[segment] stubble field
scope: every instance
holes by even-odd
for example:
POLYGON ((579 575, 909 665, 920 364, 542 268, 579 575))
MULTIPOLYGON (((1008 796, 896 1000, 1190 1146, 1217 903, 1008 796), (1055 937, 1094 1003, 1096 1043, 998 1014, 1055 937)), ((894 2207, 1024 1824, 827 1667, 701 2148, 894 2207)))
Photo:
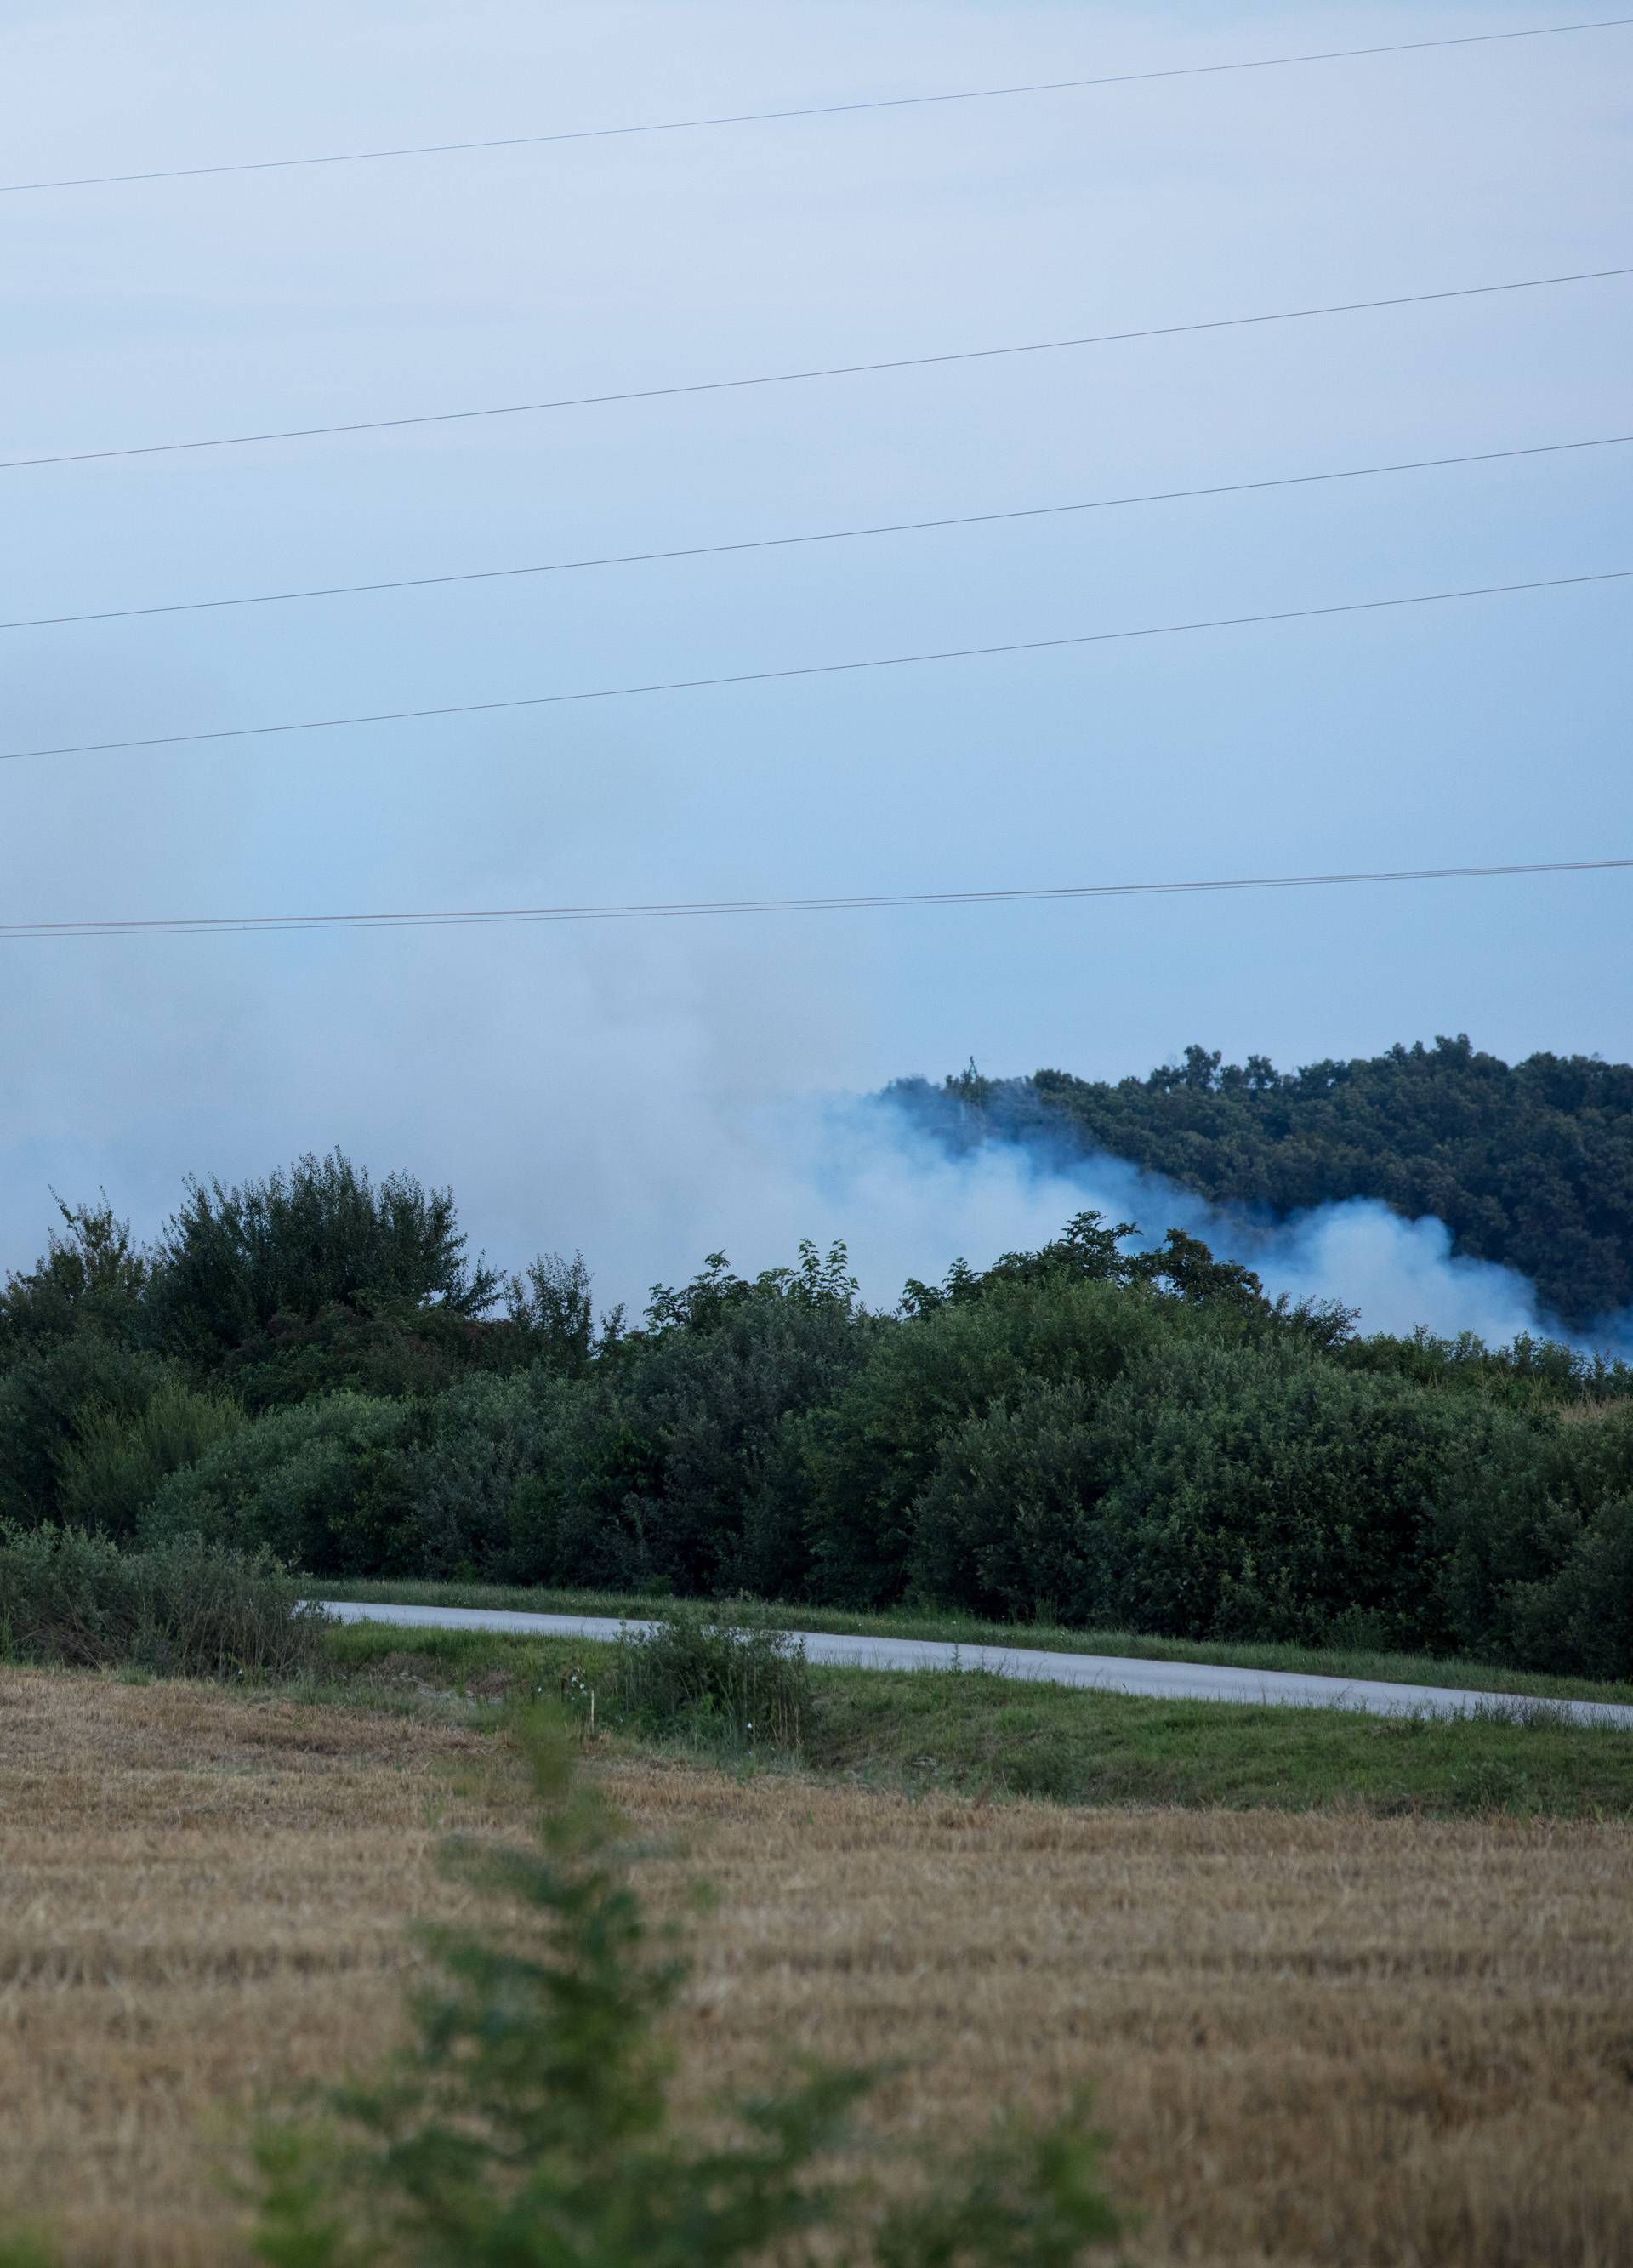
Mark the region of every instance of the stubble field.
MULTIPOLYGON (((1115 2194, 1144 2217, 1131 2257, 1146 2264, 1338 2264, 1340 2268, 1607 2268, 1633 2257, 1633 1830, 1624 1822, 1413 1819, 1323 1813, 1096 1809, 921 1799, 790 1775, 731 1776, 613 1754, 595 1767, 660 1851, 644 1871, 652 1897, 671 1904, 700 1872, 720 1895, 691 1931, 696 1970, 679 2027, 681 2090, 697 2101, 766 2075, 788 2051, 901 2066, 875 2100, 879 2124, 954 2152, 1001 2102, 1056 2109, 1085 2080, 1095 2088, 1115 2194)), ((260 2092, 371 2062, 396 2031, 411 1919, 453 1914, 469 1897, 437 1868, 437 1838, 453 1823, 519 1822, 488 1738, 420 1719, 170 1685, 0 1672, 0 2228, 31 2217, 55 2229, 65 2263, 166 2268, 245 2258, 240 2208, 219 2183, 238 2120, 260 2092)))

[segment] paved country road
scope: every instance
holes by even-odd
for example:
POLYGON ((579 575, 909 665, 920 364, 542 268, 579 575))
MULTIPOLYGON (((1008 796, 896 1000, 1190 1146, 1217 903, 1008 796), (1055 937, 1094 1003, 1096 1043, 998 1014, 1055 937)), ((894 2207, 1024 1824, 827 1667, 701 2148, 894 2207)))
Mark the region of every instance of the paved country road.
MULTIPOLYGON (((1151 1697, 1353 1709, 1376 1714, 1464 1715, 1478 1709, 1522 1716, 1540 1710, 1577 1723, 1633 1728, 1633 1705, 1573 1701, 1537 1701, 1462 1690, 1184 1662, 953 1644, 891 1637, 793 1631, 813 1664, 873 1669, 960 1669, 1151 1697)), ((375 1602, 317 1602, 339 1621, 613 1641, 622 1631, 651 1628, 651 1624, 608 1617, 375 1602)))

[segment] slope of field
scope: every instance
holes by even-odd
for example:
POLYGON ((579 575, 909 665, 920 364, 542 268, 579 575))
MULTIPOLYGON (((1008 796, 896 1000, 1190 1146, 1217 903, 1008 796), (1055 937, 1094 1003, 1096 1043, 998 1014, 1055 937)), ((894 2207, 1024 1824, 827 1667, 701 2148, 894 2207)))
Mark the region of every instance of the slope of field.
MULTIPOLYGON (((1633 2046, 1625 1999, 1633 1831, 1624 1825, 977 1806, 767 1775, 746 1781, 623 1755, 601 1765, 623 1808, 669 1851, 644 1875, 664 1904, 701 1869, 721 1895, 694 1935, 697 1970, 680 2026, 680 2088, 694 2101, 764 2076, 786 2051, 903 2066, 878 2099, 882 2124, 955 2148, 1003 2101, 1057 2107, 1080 2081, 1094 2084, 1119 2196, 1146 2216, 1134 2256, 1146 2264, 1420 2263, 1423 2268, 1590 2268, 1633 2250, 1633 2046)), ((148 2268, 242 2259, 235 2206, 216 2183, 235 2114, 261 2090, 370 2060, 394 2032, 409 1917, 451 1913, 464 1897, 435 1867, 436 1833, 454 1821, 504 1817, 509 1800, 463 1768, 495 1763, 492 1742, 423 1720, 168 1685, 11 1672, 0 1680, 0 1792, 7 1894, 0 1925, 0 2225, 32 2213, 56 2228, 66 2261, 148 2268)))

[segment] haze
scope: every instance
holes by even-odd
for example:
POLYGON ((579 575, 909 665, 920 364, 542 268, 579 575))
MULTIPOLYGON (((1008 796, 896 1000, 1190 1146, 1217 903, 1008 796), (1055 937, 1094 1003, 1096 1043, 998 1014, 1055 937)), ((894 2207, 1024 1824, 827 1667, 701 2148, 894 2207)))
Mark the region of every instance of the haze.
MULTIPOLYGON (((1619 266, 1629 249, 1631 30, 1003 100, 406 161, 0 197, 10 347, 8 457, 906 356, 1619 266)), ((1140 1072, 1190 1041, 1291 1064, 1461 1030, 1494 1052, 1629 1052, 1627 874, 1362 890, 453 932, 0 942, 0 1264, 33 1260, 57 1189, 107 1194, 151 1230, 191 1170, 235 1179, 328 1145, 457 1188, 471 1236, 501 1260, 581 1246, 607 1297, 634 1297, 722 1245, 746 1268, 787 1259, 800 1234, 848 1233, 871 1292, 1045 1233, 1035 1178, 923 1172, 842 1103, 914 1071, 1140 1072)), ((1182 638, 269 740, 0 764, 5 919, 309 912, 955 889, 1615 856, 1632 849, 1626 718, 1629 585, 1615 584, 1182 638)), ((1633 280, 1072 352, 537 416, 5 474, 4 618, 645 550, 1607 436, 1632 429, 1633 280)), ((1629 448, 768 554, 1 636, 6 750, 980 644, 1631 567, 1629 448)), ((1548 20, 1535 7, 1217 9, 1034 4, 391 4, 84 7, 12 7, 0 85, 8 180, 547 130, 1490 31, 1548 20)), ((1344 1293, 1363 1262, 1340 1238, 1315 1248, 1309 1287, 1344 1293)))

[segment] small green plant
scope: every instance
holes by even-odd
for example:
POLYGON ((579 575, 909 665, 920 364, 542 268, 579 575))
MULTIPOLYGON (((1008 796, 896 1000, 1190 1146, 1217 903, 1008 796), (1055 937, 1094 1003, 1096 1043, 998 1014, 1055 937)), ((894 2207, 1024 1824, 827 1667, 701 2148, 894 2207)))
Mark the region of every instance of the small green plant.
POLYGON ((613 1697, 620 1715, 636 1729, 661 1736, 682 1735, 741 1753, 766 1750, 792 1756, 799 1753, 810 1719, 813 1692, 803 1641, 795 1634, 754 1621, 725 1619, 705 1611, 676 1609, 659 1623, 625 1628, 620 1634, 613 1697))
POLYGON ((5 2235, 0 2233, 0 2268, 55 2268, 55 2257, 44 2241, 23 2235, 5 2235))
POLYGON ((414 1998, 415 2039, 376 2081, 330 2089, 312 2114, 263 2124, 254 2152, 261 2191, 257 2252, 273 2268, 727 2268, 735 2262, 879 2264, 879 2268, 1065 2268, 1119 2232, 1100 2182, 1097 2142, 1077 2125, 1001 2132, 963 2183, 938 2182, 904 2203, 886 2205, 835 2170, 869 2074, 813 2069, 780 2091, 727 2107, 699 2134, 676 2120, 660 2027, 684 1983, 685 1966, 651 1931, 630 1878, 617 1820, 573 1774, 566 1740, 538 1715, 519 1728, 540 1814, 531 1850, 454 1845, 452 1863, 504 1904, 488 1927, 425 1933, 437 1978, 414 1998))

